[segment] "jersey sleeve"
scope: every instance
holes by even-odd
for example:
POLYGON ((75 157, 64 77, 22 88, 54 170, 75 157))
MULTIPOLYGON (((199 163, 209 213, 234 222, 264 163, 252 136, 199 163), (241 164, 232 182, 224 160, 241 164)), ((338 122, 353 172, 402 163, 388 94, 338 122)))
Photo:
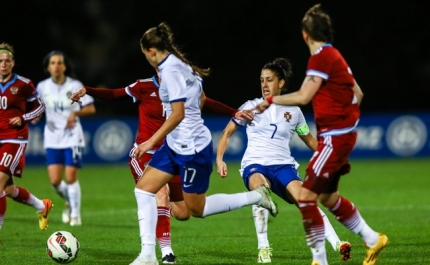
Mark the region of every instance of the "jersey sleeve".
POLYGON ((312 55, 309 60, 307 68, 306 75, 311 76, 316 76, 320 77, 325 80, 327 80, 328 79, 331 65, 329 58, 330 59, 326 52, 322 51, 322 52, 312 55))
POLYGON ((38 99, 39 95, 32 81, 30 79, 26 86, 25 93, 25 97, 27 102, 29 102, 34 101, 37 97, 38 99))
POLYGON ((162 82, 167 89, 170 103, 181 101, 186 101, 186 82, 184 77, 181 73, 180 70, 174 67, 167 67, 163 69, 162 76, 161 78, 162 82))
POLYGON ((303 114, 301 110, 299 108, 298 115, 298 121, 296 126, 295 131, 298 135, 307 135, 309 132, 309 128, 303 114))

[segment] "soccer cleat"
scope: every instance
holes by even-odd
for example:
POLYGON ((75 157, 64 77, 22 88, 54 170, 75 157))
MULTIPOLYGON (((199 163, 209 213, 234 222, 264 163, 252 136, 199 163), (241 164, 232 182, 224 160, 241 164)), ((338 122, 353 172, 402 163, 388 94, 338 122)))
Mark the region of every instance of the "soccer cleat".
POLYGON ((337 251, 341 254, 341 259, 345 261, 349 259, 351 259, 351 245, 349 242, 345 241, 341 241, 337 243, 336 247, 337 251))
POLYGON ((258 263, 271 263, 272 250, 273 249, 268 247, 264 247, 260 249, 258 255, 258 263))
POLYGON ((388 243, 388 237, 385 235, 381 233, 378 233, 378 240, 376 244, 372 247, 367 247, 365 244, 366 250, 366 254, 365 258, 363 262, 363 265, 372 265, 376 264, 377 260, 378 260, 378 256, 380 252, 388 243))
POLYGON ((158 260, 156 259, 150 259, 147 255, 146 257, 141 255, 139 255, 133 262, 128 265, 159 265, 158 260))
POLYGON ((82 225, 81 218, 79 217, 72 217, 70 221, 70 226, 80 226, 82 225))
POLYGON ((63 209, 62 216, 62 222, 65 223, 70 223, 71 220, 70 215, 71 209, 70 211, 70 206, 68 202, 65 203, 65 208, 63 209))
POLYGON ((310 264, 313 265, 320 265, 320 263, 316 261, 314 261, 310 264))
POLYGON ((166 255, 162 258, 162 263, 165 264, 176 264, 176 257, 172 254, 174 253, 168 253, 170 254, 166 255))
POLYGON ((278 213, 277 206, 276 202, 274 202, 271 195, 271 191, 268 185, 266 184, 262 184, 262 185, 258 187, 258 188, 254 190, 258 192, 262 195, 262 199, 259 204, 259 205, 269 210, 269 211, 273 217, 277 217, 276 216, 278 213))
POLYGON ((48 215, 53 205, 51 200, 47 199, 43 199, 42 201, 45 206, 45 207, 42 212, 38 213, 39 215, 39 226, 40 230, 44 230, 47 229, 49 221, 48 215))

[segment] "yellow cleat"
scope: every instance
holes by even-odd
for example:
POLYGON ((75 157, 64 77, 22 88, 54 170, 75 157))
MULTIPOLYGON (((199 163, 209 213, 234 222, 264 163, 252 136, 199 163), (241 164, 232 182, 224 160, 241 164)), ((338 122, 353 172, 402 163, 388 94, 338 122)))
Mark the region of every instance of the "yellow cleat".
POLYGON ((316 261, 314 261, 310 264, 313 265, 320 265, 320 263, 316 261))
POLYGON ((378 256, 380 252, 388 243, 388 237, 385 235, 381 233, 377 233, 379 234, 379 237, 377 242, 374 246, 369 248, 370 247, 365 246, 366 248, 366 255, 364 261, 363 260, 363 265, 372 265, 376 264, 377 260, 378 260, 378 256))
POLYGON ((272 250, 273 249, 268 247, 264 247, 260 249, 258 255, 258 263, 271 263, 272 250))
POLYGON ((43 211, 39 213, 39 226, 40 230, 44 230, 47 229, 49 221, 48 216, 49 213, 53 205, 51 200, 47 199, 43 199, 43 204, 44 202, 45 207, 43 211))

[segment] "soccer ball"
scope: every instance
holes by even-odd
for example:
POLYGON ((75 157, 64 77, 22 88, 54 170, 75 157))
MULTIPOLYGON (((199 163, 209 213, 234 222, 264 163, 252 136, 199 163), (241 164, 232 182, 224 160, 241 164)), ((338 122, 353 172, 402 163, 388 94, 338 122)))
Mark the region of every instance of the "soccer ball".
POLYGON ((72 233, 65 231, 56 231, 48 238, 46 248, 48 256, 53 260, 58 263, 64 264, 69 263, 73 261, 77 258, 80 248, 80 244, 77 238, 72 233))

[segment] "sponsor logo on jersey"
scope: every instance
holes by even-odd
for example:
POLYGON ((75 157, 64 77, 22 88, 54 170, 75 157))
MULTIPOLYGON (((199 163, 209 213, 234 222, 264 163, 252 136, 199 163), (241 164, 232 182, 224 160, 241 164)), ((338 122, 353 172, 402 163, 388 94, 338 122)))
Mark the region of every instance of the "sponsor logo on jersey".
POLYGON ((158 95, 154 92, 151 94, 149 95, 152 97, 156 97, 158 95))
POLYGON ((10 87, 11 94, 16 95, 18 92, 18 87, 10 87))
POLYGON ((290 123, 291 117, 292 119, 292 114, 290 112, 286 112, 284 113, 284 117, 288 123, 289 121, 290 123))

